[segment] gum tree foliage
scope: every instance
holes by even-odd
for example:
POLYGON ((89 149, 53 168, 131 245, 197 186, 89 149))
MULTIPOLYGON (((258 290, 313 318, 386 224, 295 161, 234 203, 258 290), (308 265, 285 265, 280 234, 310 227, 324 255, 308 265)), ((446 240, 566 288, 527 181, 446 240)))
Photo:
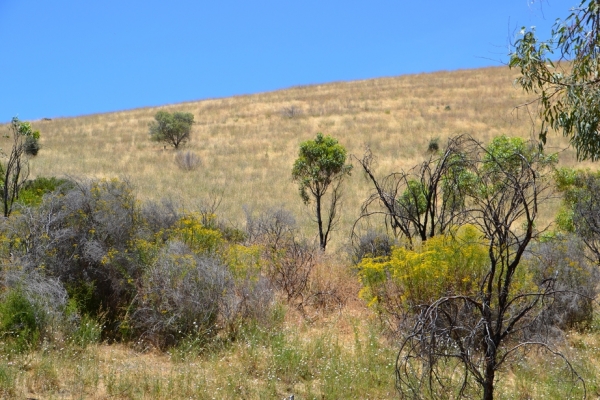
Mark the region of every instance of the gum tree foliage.
POLYGON ((155 116, 155 120, 150 125, 149 132, 152 140, 164 143, 178 149, 180 145, 184 144, 190 139, 191 129, 194 122, 194 116, 190 113, 179 112, 171 113, 164 111, 158 111, 155 116))
POLYGON ((540 115, 542 122, 539 136, 542 144, 546 143, 548 129, 554 129, 562 132, 564 136, 569 137, 572 145, 576 148, 578 158, 596 160, 600 159, 600 98, 598 94, 600 87, 600 3, 596 0, 582 0, 577 7, 572 8, 566 20, 557 20, 551 32, 551 39, 544 41, 538 40, 534 28, 521 30, 521 36, 516 42, 508 66, 518 69, 521 75, 517 78, 516 83, 529 93, 534 94, 537 98, 524 106, 536 106, 534 113, 540 115))
POLYGON ((29 174, 28 156, 33 156, 37 155, 39 148, 38 142, 40 135, 39 131, 34 131, 29 122, 22 122, 15 116, 11 122, 9 128, 11 132, 13 143, 10 153, 4 155, 7 159, 6 163, 1 166, 2 178, 2 197, 4 217, 8 217, 12 212, 13 204, 19 197, 19 193, 29 174))
POLYGON ((436 235, 443 234, 453 225, 460 225, 466 216, 465 199, 465 189, 469 184, 470 175, 466 173, 468 166, 466 154, 474 142, 465 135, 449 139, 447 146, 440 152, 431 154, 427 160, 409 171, 392 173, 382 178, 376 177, 374 170, 375 159, 369 149, 362 158, 358 160, 374 190, 368 199, 363 203, 360 216, 353 226, 353 241, 357 240, 356 231, 361 223, 374 217, 383 217, 387 229, 397 238, 404 238, 412 248, 415 240, 425 241, 436 235))
MULTIPOLYGON (((545 306, 544 300, 555 293, 555 278, 551 277, 536 285, 529 279, 522 278, 526 273, 522 262, 529 244, 543 231, 536 227, 539 206, 553 195, 551 175, 557 157, 544 155, 537 144, 529 143, 519 138, 498 137, 486 147, 472 138, 465 138, 461 176, 470 184, 462 186, 462 200, 468 211, 466 221, 477 228, 485 245, 488 259, 484 273, 480 275, 469 291, 455 290, 450 286, 443 296, 433 301, 412 305, 417 311, 412 318, 412 326, 406 329, 397 361, 396 369, 398 390, 404 398, 481 397, 486 400, 493 399, 497 372, 529 348, 537 347, 565 359, 550 346, 546 332, 532 330, 545 306)), ((581 380, 567 361, 566 366, 574 380, 581 380)))
POLYGON ((300 195, 305 204, 309 204, 314 200, 314 212, 319 231, 319 241, 321 249, 324 250, 330 238, 329 236, 339 220, 338 212, 340 207, 341 186, 345 177, 350 175, 352 165, 346 164, 347 154, 345 148, 334 138, 318 133, 315 140, 309 140, 301 143, 298 157, 294 163, 292 171, 292 179, 299 184, 300 195))

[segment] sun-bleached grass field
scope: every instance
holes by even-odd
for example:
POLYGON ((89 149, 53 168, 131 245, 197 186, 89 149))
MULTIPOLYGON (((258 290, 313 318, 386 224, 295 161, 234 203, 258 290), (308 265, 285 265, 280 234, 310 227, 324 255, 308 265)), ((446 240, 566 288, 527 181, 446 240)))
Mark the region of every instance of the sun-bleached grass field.
MULTIPOLYGON (((498 135, 535 137, 532 121, 526 111, 514 108, 528 100, 521 90, 512 85, 516 73, 504 67, 424 74, 298 87, 267 93, 76 117, 32 122, 42 135, 40 154, 30 162, 32 176, 68 176, 78 178, 118 177, 130 179, 142 199, 174 198, 191 208, 208 197, 221 196, 220 217, 238 226, 243 224, 243 206, 253 209, 283 206, 294 213, 307 234, 314 235, 316 230, 291 178, 291 169, 301 142, 315 137, 318 131, 337 138, 350 154, 360 157, 368 145, 377 159, 377 173, 383 174, 413 167, 425 159, 428 141, 439 137, 441 146, 449 136, 467 133, 485 142, 498 135), (149 140, 148 126, 156 112, 162 108, 172 111, 192 112, 196 121, 189 144, 184 149, 198 154, 202 164, 194 171, 183 171, 176 166, 174 150, 149 140)), ((360 205, 370 189, 360 170, 355 169, 352 177, 346 182, 343 208, 339 230, 333 237, 333 247, 340 247, 349 235, 350 228, 359 213, 360 205)), ((558 151, 567 147, 568 142, 558 134, 550 134, 549 151, 558 151)), ((575 161, 574 150, 561 152, 561 163, 572 166, 575 161)))

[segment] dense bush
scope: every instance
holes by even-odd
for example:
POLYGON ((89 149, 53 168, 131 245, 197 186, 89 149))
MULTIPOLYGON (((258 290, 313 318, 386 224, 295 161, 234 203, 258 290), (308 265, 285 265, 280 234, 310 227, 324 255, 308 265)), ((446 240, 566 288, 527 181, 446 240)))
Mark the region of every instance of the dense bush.
POLYGON ((575 328, 580 329, 590 327, 594 314, 594 302, 599 292, 598 281, 600 277, 600 271, 586 256, 586 247, 582 240, 573 235, 559 235, 532 246, 530 255, 527 261, 528 266, 538 284, 551 280, 555 281, 551 294, 544 299, 546 304, 540 319, 541 327, 556 327, 564 330, 575 328))
POLYGON ((10 226, 13 252, 17 252, 26 268, 42 268, 48 276, 59 280, 65 285, 70 296, 76 300, 82 314, 98 315, 102 311, 107 319, 107 333, 112 334, 122 316, 123 311, 133 298, 135 281, 141 274, 140 265, 130 251, 139 223, 138 205, 130 185, 117 179, 78 183, 73 189, 65 193, 46 196, 40 206, 22 213, 10 226))
POLYGON ((351 257, 354 264, 358 264, 366 257, 374 257, 391 256, 392 248, 394 244, 394 240, 384 233, 380 233, 370 230, 365 234, 360 236, 351 249, 351 257))
POLYGON ((15 344, 14 348, 19 352, 27 350, 31 347, 36 345, 40 334, 40 328, 35 307, 20 290, 16 289, 4 293, 0 301, 0 334, 4 339, 15 344))
POLYGON ((165 247, 154 264, 147 267, 142 276, 130 319, 132 327, 142 338, 150 340, 155 346, 162 347, 173 345, 183 338, 191 335, 198 336, 213 336, 216 332, 216 324, 225 294, 231 286, 231 276, 226 266, 212 256, 197 256, 183 242, 171 241, 165 247))
POLYGON ((232 332, 251 319, 259 320, 268 315, 273 304, 272 283, 263 275, 261 247, 252 244, 242 245, 245 233, 225 226, 217 221, 213 207, 201 207, 198 212, 187 212, 171 201, 141 205, 128 182, 116 180, 101 180, 66 184, 56 179, 40 179, 32 182, 29 188, 39 205, 22 206, 19 213, 0 226, 0 253, 4 266, 0 271, 0 288, 7 293, 19 293, 35 312, 36 332, 50 340, 53 332, 80 345, 96 341, 100 332, 108 340, 143 339, 163 348, 176 344, 184 338, 208 339, 224 327, 232 332))
POLYGON ((59 190, 64 193, 71 189, 75 186, 74 182, 67 179, 61 179, 53 177, 48 178, 44 177, 39 177, 35 179, 26 181, 23 185, 19 193, 19 197, 15 203, 26 206, 36 206, 41 204, 43 196, 59 190))
POLYGON ((40 149, 39 136, 39 132, 36 131, 37 135, 27 137, 24 144, 24 150, 27 155, 36 156, 38 153, 40 149))
POLYGON ((72 331, 75 327, 67 311, 68 294, 60 281, 45 276, 43 272, 36 269, 26 269, 20 266, 4 265, 2 272, 2 284, 5 290, 0 297, 0 336, 9 338, 18 351, 27 350, 36 346, 41 339, 49 340, 62 339, 72 331))

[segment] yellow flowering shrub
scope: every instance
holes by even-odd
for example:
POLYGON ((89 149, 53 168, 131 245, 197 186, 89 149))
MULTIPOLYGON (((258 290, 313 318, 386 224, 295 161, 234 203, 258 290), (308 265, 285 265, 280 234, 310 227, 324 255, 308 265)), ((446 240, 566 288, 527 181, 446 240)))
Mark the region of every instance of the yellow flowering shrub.
POLYGON ((233 276, 237 280, 246 280, 246 279, 255 281, 259 278, 261 271, 261 250, 260 246, 246 246, 239 244, 232 244, 227 249, 224 255, 224 259, 230 270, 233 276))
POLYGON ((359 278, 363 286, 360 294, 370 305, 387 309, 391 307, 406 307, 410 308, 429 303, 443 296, 456 293, 471 294, 476 292, 480 281, 487 271, 489 261, 487 243, 482 239, 479 231, 471 225, 466 225, 447 235, 441 235, 433 237, 412 250, 401 247, 393 247, 391 257, 364 258, 359 265, 359 278))
POLYGON ((170 236, 180 240, 196 253, 209 253, 217 251, 219 246, 223 244, 222 234, 219 230, 207 227, 202 223, 203 219, 202 215, 198 213, 189 213, 182 217, 175 225, 170 236))

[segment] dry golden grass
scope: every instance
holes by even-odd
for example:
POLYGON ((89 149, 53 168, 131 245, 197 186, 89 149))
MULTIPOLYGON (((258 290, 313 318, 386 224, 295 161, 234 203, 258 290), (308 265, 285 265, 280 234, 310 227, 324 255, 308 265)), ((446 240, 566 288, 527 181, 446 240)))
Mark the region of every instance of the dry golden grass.
MULTIPOLYGON (((316 231, 291 179, 291 168, 301 141, 314 138, 318 131, 334 136, 354 155, 361 156, 368 145, 378 159, 377 172, 382 174, 414 166, 423 159, 430 138, 440 137, 442 145, 450 135, 468 133, 484 141, 501 134, 528 137, 532 134, 531 120, 523 111, 516 111, 514 107, 528 100, 520 89, 513 87, 514 72, 505 67, 494 68, 425 74, 299 87, 267 93, 170 105, 161 108, 194 113, 196 122, 191 141, 187 147, 200 157, 203 166, 194 171, 182 171, 175 165, 175 152, 149 140, 148 125, 159 108, 149 108, 71 118, 57 118, 50 121, 34 121, 34 127, 42 132, 42 150, 31 164, 33 176, 126 177, 134 183, 142 199, 174 198, 183 200, 188 207, 212 193, 222 193, 224 199, 218 214, 234 223, 243 224, 243 204, 256 209, 283 205, 297 215, 306 233, 313 235, 316 231), (301 112, 290 119, 283 110, 292 106, 301 112)), ((345 241, 369 188, 360 171, 356 169, 345 189, 344 207, 339 232, 333 236, 333 246, 338 247, 345 241)), ((556 133, 550 136, 550 145, 557 150, 567 147, 567 141, 556 133)), ((573 150, 561 154, 563 164, 573 165, 575 161, 573 150)), ((10 143, 4 142, 0 146, 6 148, 10 143)))

